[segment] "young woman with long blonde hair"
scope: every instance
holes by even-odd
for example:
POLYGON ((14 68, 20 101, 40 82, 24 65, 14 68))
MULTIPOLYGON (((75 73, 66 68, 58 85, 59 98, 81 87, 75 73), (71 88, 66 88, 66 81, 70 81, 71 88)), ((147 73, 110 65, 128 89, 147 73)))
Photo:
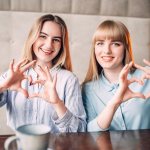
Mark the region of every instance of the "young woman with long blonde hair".
MULTIPOLYGON (((83 82, 82 95, 84 104, 87 115, 87 130, 90 131, 116 130, 122 130, 145 129, 150 128, 150 115, 146 113, 150 110, 150 99, 148 94, 150 87, 150 80, 148 80, 148 75, 143 77, 144 83, 141 78, 142 74, 142 67, 137 65, 134 66, 134 63, 132 51, 131 40, 129 32, 125 25, 122 22, 110 20, 106 20, 100 24, 93 35, 91 53, 90 61, 88 71, 84 83, 83 82), (137 70, 135 67, 141 68, 137 70)), ((145 70, 146 74, 148 74, 148 70, 145 70)))
POLYGON ((15 129, 19 126, 26 124, 44 124, 48 125, 51 129, 51 133, 64 132, 81 132, 85 131, 86 125, 86 116, 82 101, 80 86, 77 78, 72 72, 71 60, 70 56, 67 25, 66 25, 62 18, 50 14, 46 14, 37 19, 37 21, 33 25, 30 32, 24 47, 23 58, 18 64, 14 64, 14 60, 10 65, 9 70, 5 74, 0 77, 0 89, 1 95, 0 106, 7 104, 7 120, 8 124, 11 128, 15 129))

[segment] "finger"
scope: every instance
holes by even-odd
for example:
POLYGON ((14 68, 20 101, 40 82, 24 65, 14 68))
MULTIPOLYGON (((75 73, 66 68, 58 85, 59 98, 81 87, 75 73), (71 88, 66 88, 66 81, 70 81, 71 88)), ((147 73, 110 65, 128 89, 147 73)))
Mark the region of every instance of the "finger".
POLYGON ((133 65, 133 62, 132 61, 130 62, 128 68, 129 66, 129 70, 133 65))
POLYGON ((126 77, 128 73, 129 69, 129 64, 126 64, 121 71, 119 75, 120 80, 121 79, 125 79, 123 78, 126 77))
POLYGON ((38 70, 40 71, 39 74, 41 78, 45 77, 46 74, 44 69, 39 65, 38 66, 38 70))
POLYGON ((145 95, 146 100, 147 99, 150 98, 150 93, 149 93, 145 95))
POLYGON ((24 75, 24 79, 27 79, 29 81, 29 85, 33 84, 32 83, 32 79, 31 75, 27 76, 28 75, 24 75))
POLYGON ((57 74, 55 74, 53 80, 54 87, 56 87, 57 79, 57 74))
POLYGON ((35 80, 37 81, 32 81, 31 85, 37 84, 41 84, 44 85, 46 81, 44 80, 35 80))
POLYGON ((49 71, 49 69, 46 65, 45 69, 48 80, 52 81, 52 79, 51 75, 49 71))
POLYGON ((150 74, 143 74, 141 78, 141 79, 143 82, 144 84, 144 79, 150 79, 150 74))
POLYGON ((147 69, 146 68, 139 65, 138 64, 134 64, 135 67, 145 72, 147 72, 147 69))
POLYGON ((24 63, 23 61, 20 67, 22 67, 28 63, 30 61, 27 59, 25 59, 24 63))
POLYGON ((13 72, 14 63, 14 59, 10 62, 9 67, 12 72, 13 72))
POLYGON ((133 66, 133 62, 129 62, 131 63, 125 65, 124 70, 125 72, 129 72, 129 69, 133 66))
POLYGON ((128 80, 129 85, 130 84, 134 82, 136 82, 140 84, 141 85, 143 85, 143 81, 139 79, 135 78, 130 78, 132 79, 128 80))
POLYGON ((34 64, 35 64, 36 60, 34 60, 30 62, 25 65, 21 68, 22 73, 23 72, 27 70, 29 68, 34 64))
POLYGON ((22 64, 23 64, 28 60, 24 59, 22 60, 21 60, 15 65, 15 69, 18 70, 22 64))
POLYGON ((126 72, 128 68, 128 64, 126 64, 121 71, 120 74, 124 74, 126 72))
POLYGON ((133 98, 140 98, 145 99, 146 98, 143 94, 139 93, 134 93, 132 97, 133 98))
POLYGON ((143 61, 146 65, 150 66, 150 61, 146 60, 147 59, 143 59, 143 61))
POLYGON ((28 92, 26 92, 28 91, 22 88, 18 88, 17 91, 21 92, 27 99, 29 96, 28 92))
POLYGON ((41 99, 41 94, 37 93, 33 93, 29 95, 29 98, 33 99, 32 98, 40 97, 41 99))
POLYGON ((130 62, 127 66, 126 70, 125 68, 126 74, 127 75, 128 74, 130 70, 133 65, 133 62, 130 62))

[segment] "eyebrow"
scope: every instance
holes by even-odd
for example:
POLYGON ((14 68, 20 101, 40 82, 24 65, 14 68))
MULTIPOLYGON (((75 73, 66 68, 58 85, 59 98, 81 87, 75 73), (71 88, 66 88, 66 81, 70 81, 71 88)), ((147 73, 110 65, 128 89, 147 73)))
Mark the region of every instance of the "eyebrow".
MULTIPOLYGON (((41 34, 45 34, 43 35, 49 36, 47 33, 41 32, 39 33, 41 34)), ((54 38, 57 38, 62 39, 62 37, 58 36, 54 36, 54 38)))
MULTIPOLYGON (((111 40, 111 42, 118 42, 122 43, 122 41, 121 40, 117 40, 113 39, 115 40, 111 40)), ((106 41, 102 39, 98 39, 98 40, 95 41, 97 42, 102 42, 106 41)))
POLYGON ((117 42, 122 43, 122 41, 118 40, 112 40, 112 42, 117 42))

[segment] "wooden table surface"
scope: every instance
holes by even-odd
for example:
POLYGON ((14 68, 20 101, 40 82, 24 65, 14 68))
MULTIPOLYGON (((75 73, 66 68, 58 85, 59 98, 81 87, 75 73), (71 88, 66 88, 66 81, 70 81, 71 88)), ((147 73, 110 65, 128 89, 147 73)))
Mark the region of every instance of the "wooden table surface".
MULTIPOLYGON (((107 131, 103 132, 87 133, 66 133, 60 134, 54 135, 56 134, 51 134, 49 140, 49 147, 50 149, 59 150, 150 150, 150 130, 136 130, 134 131, 107 131)), ((5 140, 11 135, 1 135, 0 138, 0 150, 3 150, 4 148, 4 144, 5 140)), ((16 150, 16 144, 14 141, 11 146, 11 150, 16 150)))

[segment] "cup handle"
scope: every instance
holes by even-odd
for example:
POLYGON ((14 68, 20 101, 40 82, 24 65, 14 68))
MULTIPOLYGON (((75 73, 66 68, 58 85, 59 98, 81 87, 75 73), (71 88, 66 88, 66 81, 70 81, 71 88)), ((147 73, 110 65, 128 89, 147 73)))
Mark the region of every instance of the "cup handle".
POLYGON ((12 136, 8 138, 7 138, 4 144, 4 148, 5 150, 9 150, 9 146, 13 141, 18 139, 17 136, 12 136))

